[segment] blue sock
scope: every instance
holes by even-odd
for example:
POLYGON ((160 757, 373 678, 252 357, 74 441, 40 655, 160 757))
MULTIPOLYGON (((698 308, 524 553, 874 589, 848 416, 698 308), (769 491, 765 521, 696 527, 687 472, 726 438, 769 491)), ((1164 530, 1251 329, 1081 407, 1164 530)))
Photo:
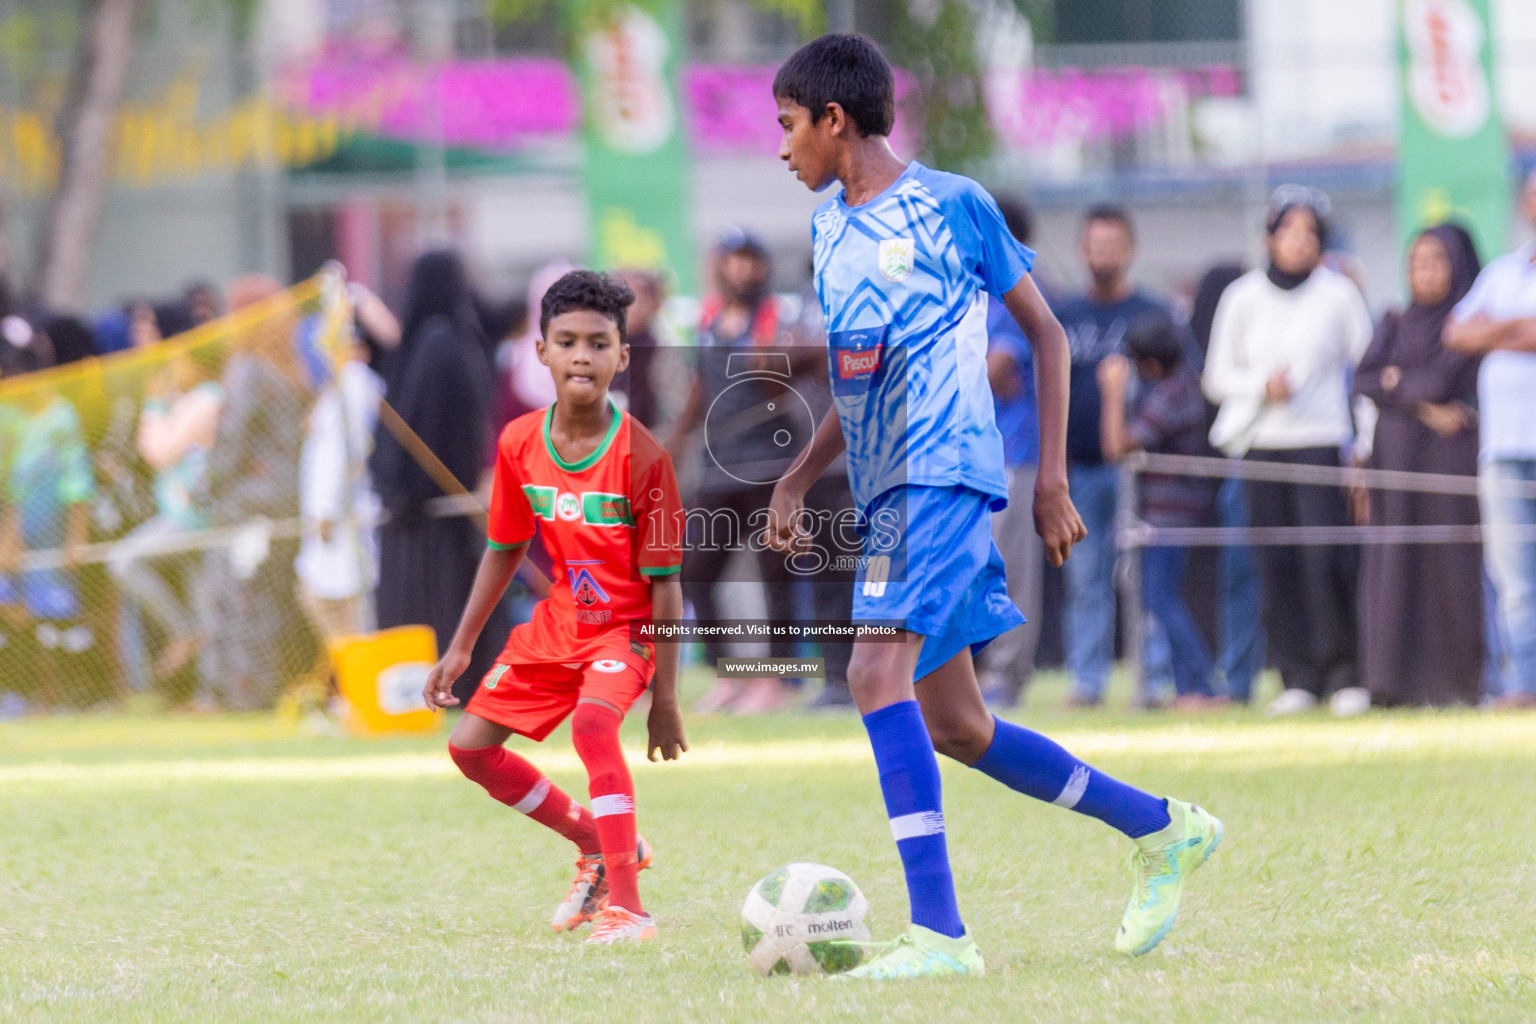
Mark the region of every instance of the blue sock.
POLYGON ((1041 734, 996 718, 996 731, 991 745, 973 767, 1018 792, 1097 818, 1133 839, 1159 831, 1171 823, 1165 801, 1121 782, 1080 761, 1055 742, 1041 734))
POLYGON ((904 701, 878 710, 862 717, 871 741, 886 807, 905 873, 913 923, 956 939, 966 931, 959 915, 947 851, 941 800, 941 784, 935 752, 917 701, 904 701))

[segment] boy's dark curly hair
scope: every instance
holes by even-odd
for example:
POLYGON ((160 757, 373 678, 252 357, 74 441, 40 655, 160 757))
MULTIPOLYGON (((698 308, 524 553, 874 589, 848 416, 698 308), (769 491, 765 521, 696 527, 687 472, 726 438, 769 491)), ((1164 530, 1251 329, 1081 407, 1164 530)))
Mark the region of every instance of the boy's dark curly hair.
POLYGON ((627 311, 635 300, 635 293, 624 282, 610 275, 588 270, 575 270, 564 275, 549 288, 542 299, 539 323, 541 335, 547 335, 549 324, 553 318, 568 312, 587 310, 595 312, 611 320, 618 328, 621 342, 627 341, 627 311))

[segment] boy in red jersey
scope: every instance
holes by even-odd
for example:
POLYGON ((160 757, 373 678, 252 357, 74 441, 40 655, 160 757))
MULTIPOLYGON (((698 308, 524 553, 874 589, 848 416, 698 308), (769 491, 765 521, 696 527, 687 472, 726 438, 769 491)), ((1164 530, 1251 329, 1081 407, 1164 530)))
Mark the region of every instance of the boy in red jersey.
POLYGON ((640 904, 636 874, 650 863, 650 847, 636 834, 633 787, 618 738, 624 713, 651 686, 648 755, 673 761, 686 747, 676 692, 676 644, 648 645, 631 640, 632 621, 681 618, 682 509, 671 459, 650 432, 608 400, 609 383, 629 362, 625 320, 634 293, 614 277, 574 270, 549 289, 542 302, 537 353, 555 377, 557 402, 510 422, 499 439, 485 555, 451 646, 429 675, 423 697, 432 709, 458 704, 450 687, 468 665, 476 639, 515 572, 537 527, 553 561, 554 585, 529 622, 516 628, 449 738, 449 752, 464 774, 499 800, 572 840, 579 852, 576 877, 552 924, 565 931, 597 918, 588 942, 605 944, 654 938, 657 924, 640 904), (590 812, 559 790, 532 764, 502 746, 513 732, 540 742, 569 715, 574 745, 589 773, 590 812))

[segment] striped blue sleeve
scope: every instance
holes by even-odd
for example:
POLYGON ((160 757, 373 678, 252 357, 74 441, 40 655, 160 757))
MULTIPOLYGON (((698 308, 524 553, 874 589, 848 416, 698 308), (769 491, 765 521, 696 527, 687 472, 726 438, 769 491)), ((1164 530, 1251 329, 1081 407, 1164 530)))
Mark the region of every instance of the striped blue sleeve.
POLYGON ((985 291, 1000 298, 1014 287, 1032 269, 1036 253, 1012 236, 993 197, 976 182, 959 175, 945 175, 942 184, 931 183, 929 187, 938 193, 949 226, 972 271, 977 274, 985 291))

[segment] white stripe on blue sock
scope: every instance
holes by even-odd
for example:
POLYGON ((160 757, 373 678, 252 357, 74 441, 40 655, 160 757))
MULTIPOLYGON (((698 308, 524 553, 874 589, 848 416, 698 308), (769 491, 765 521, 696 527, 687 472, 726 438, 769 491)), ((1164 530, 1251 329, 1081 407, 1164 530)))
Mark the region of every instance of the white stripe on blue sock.
POLYGON ((1066 784, 1052 803, 1067 809, 1074 809, 1087 790, 1091 776, 1090 769, 1084 765, 1077 765, 1073 770, 1066 784))
POLYGON ((896 841, 932 835, 939 835, 945 833, 944 817, 942 811, 926 811, 904 815, 890 819, 890 827, 896 841))

